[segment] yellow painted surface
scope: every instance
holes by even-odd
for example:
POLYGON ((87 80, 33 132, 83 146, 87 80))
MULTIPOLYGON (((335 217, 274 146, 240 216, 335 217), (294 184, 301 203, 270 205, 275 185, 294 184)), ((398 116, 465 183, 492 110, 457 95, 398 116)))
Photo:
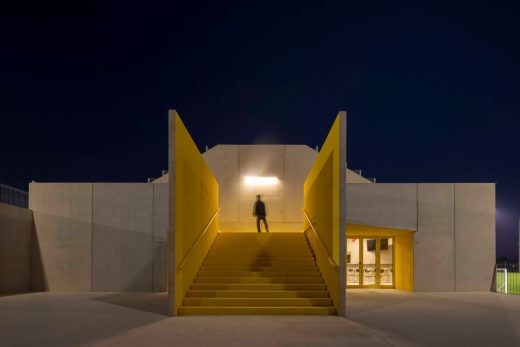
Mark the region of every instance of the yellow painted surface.
POLYGON ((303 233, 243 233, 229 232, 218 234, 179 310, 180 315, 215 314, 227 315, 244 314, 261 315, 265 314, 306 315, 336 314, 332 300, 303 233))
POLYGON ((317 263, 322 273, 338 313, 342 312, 340 296, 344 296, 340 276, 339 266, 341 266, 340 253, 340 239, 343 232, 340 227, 340 212, 342 207, 340 200, 340 184, 345 181, 345 172, 341 172, 340 154, 341 150, 341 125, 342 117, 341 112, 337 117, 304 184, 304 209, 315 228, 324 246, 323 248, 310 228, 309 223, 305 220, 304 229, 315 254, 317 263), (336 266, 331 265, 328 259, 328 255, 332 256, 336 266))
POLYGON ((174 290, 173 313, 178 315, 178 309, 181 305, 184 298, 218 231, 218 215, 208 230, 189 256, 186 257, 201 235, 211 219, 218 209, 218 185, 216 180, 177 113, 173 110, 174 114, 174 182, 172 187, 174 194, 173 215, 174 261, 175 267, 174 272, 174 290), (182 270, 178 266, 185 260, 182 270))
POLYGON ((364 225, 354 224, 348 223, 346 231, 347 237, 351 237, 378 236, 384 237, 385 236, 391 237, 393 236, 413 233, 413 231, 409 230, 394 229, 390 228, 378 227, 364 225))
POLYGON ((395 241, 395 288, 403 290, 412 291, 414 290, 413 283, 413 233, 396 235, 394 239, 395 241))
POLYGON ((413 243, 414 231, 371 226, 354 224, 347 224, 347 229, 346 231, 347 237, 393 237, 395 242, 394 255, 394 269, 395 277, 394 281, 396 289, 411 291, 413 291, 413 243))
MULTIPOLYGON (((219 224, 220 228, 220 231, 224 233, 227 232, 248 232, 255 233, 257 232, 256 221, 252 222, 224 222, 223 223, 221 219, 219 224)), ((290 232, 301 233, 303 230, 303 223, 299 222, 289 223, 285 223, 273 222, 269 220, 269 217, 267 217, 268 224, 270 233, 275 232, 290 232)), ((266 231, 262 222, 261 227, 262 232, 266 231)))

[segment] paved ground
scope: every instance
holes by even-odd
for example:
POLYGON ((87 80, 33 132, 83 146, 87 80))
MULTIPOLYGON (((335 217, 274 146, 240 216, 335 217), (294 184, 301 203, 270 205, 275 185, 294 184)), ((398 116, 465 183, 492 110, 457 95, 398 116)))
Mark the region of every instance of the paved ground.
POLYGON ((393 290, 349 290, 347 296, 348 310, 349 314, 347 318, 367 328, 377 336, 392 345, 399 346, 516 346, 520 345, 520 296, 491 293, 412 293, 393 290))
POLYGON ((0 297, 0 346, 73 346, 88 345, 111 346, 266 346, 270 345, 285 346, 440 346, 490 346, 512 346, 520 344, 520 296, 511 296, 489 293, 409 293, 392 290, 349 290, 347 297, 349 315, 346 319, 338 317, 272 316, 166 317, 166 295, 153 293, 39 293, 0 297))

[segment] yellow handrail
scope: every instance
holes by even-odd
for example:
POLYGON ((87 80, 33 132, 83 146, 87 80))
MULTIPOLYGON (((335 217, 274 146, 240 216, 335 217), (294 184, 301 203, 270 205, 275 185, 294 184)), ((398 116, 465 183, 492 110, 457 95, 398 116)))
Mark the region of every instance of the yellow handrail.
POLYGON ((303 208, 301 209, 311 228, 316 236, 316 237, 318 240, 320 245, 323 249, 327 255, 329 263, 335 268, 337 268, 338 267, 334 260, 330 255, 321 238, 315 229, 305 210, 303 208))
POLYGON ((204 230, 195 243, 191 248, 180 264, 177 268, 177 272, 178 271, 182 270, 184 265, 193 252, 195 248, 196 248, 214 220, 221 209, 222 208, 218 208, 216 212, 214 214, 211 219, 208 223, 204 230))

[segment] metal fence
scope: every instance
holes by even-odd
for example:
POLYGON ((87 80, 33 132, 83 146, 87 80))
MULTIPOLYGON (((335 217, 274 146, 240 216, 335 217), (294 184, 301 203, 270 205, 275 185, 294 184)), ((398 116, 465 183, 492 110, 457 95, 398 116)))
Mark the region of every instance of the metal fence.
POLYGON ((12 205, 25 208, 28 208, 28 192, 12 187, 5 185, 0 183, 0 203, 3 203, 12 205))
POLYGON ((495 275, 496 291, 500 293, 511 294, 520 294, 520 278, 519 263, 502 263, 500 264, 496 264, 495 271, 495 275))

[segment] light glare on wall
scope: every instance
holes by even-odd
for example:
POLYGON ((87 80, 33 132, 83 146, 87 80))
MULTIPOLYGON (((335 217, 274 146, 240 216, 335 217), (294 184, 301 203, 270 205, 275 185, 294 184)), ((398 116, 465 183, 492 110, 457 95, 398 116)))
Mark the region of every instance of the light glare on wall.
POLYGON ((247 185, 258 186, 271 186, 275 185, 279 183, 279 179, 277 177, 267 176, 245 176, 245 182, 247 185))

